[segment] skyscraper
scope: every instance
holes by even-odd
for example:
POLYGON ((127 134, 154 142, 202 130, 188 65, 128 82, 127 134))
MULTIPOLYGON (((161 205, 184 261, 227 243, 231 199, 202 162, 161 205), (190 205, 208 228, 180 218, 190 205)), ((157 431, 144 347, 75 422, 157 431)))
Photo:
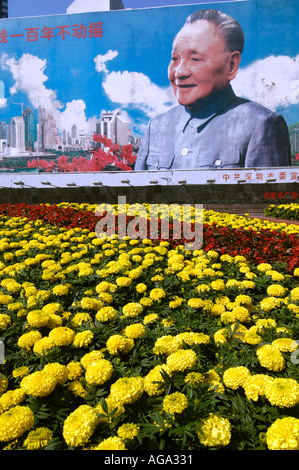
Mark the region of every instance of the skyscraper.
POLYGON ((121 145, 127 145, 129 142, 129 125, 128 121, 121 116, 120 109, 117 109, 111 112, 107 112, 103 111, 101 114, 100 120, 97 126, 97 132, 106 137, 110 139, 114 143, 121 145))
POLYGON ((8 0, 0 0, 0 18, 8 18, 8 0))
POLYGON ((19 116, 15 117, 14 117, 9 120, 9 143, 10 147, 18 149, 21 153, 25 151, 25 126, 23 118, 19 116))
POLYGON ((30 151, 34 150, 34 144, 37 140, 37 120, 33 112, 29 106, 28 105, 23 114, 23 117, 25 125, 25 146, 26 150, 30 151))
POLYGON ((38 150, 43 151, 49 149, 53 149, 57 150, 60 146, 61 148, 62 141, 59 135, 55 120, 51 111, 50 110, 39 106, 38 109, 38 150))

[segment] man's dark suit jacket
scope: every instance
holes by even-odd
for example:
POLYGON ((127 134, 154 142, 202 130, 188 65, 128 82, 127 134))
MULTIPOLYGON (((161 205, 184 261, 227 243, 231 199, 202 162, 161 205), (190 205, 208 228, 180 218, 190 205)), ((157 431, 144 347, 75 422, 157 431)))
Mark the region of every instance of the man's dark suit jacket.
POLYGON ((183 106, 179 105, 166 112, 152 119, 149 123, 145 134, 142 140, 136 161, 135 170, 193 169, 240 168, 287 166, 291 166, 291 155, 288 129, 283 117, 254 102, 237 97, 230 86, 204 100, 200 109, 193 113, 183 106))

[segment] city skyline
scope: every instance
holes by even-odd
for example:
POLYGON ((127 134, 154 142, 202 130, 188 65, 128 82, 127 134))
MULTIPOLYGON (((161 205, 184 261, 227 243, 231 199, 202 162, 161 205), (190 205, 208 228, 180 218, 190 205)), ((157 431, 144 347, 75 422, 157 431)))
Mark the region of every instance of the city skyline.
MULTIPOLYGON (((16 103, 26 103, 36 114, 39 106, 49 109, 52 113, 60 136, 75 123, 86 135, 94 132, 102 112, 112 112, 119 107, 135 138, 140 138, 150 118, 167 110, 176 104, 167 76, 167 71, 173 38, 191 12, 212 5, 199 3, 173 7, 91 13, 2 20, 0 64, 0 76, 4 89, 2 93, 0 88, 0 121, 18 115, 16 103)), ((295 23, 288 25, 295 37, 290 42, 288 33, 283 32, 278 38, 276 31, 283 22, 283 11, 278 8, 274 11, 270 22, 266 20, 268 10, 266 4, 260 5, 259 22, 256 26, 250 22, 256 2, 223 2, 223 10, 237 19, 243 27, 245 36, 245 47, 238 76, 232 83, 234 91, 240 96, 252 99, 284 115, 289 126, 299 121, 298 103, 299 99, 298 53, 296 43, 297 28, 295 23)))

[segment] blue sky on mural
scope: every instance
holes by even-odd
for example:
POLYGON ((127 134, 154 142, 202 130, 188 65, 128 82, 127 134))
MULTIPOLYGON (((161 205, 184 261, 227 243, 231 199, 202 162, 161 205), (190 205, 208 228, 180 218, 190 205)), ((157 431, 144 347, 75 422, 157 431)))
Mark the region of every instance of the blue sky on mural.
MULTIPOLYGON (((51 109, 61 133, 64 129, 69 130, 74 123, 87 132, 94 132, 95 124, 103 110, 109 111, 118 108, 122 109, 124 117, 129 120, 134 134, 139 135, 150 118, 168 109, 175 104, 167 76, 167 68, 170 57, 172 39, 190 13, 207 6, 220 9, 238 19, 244 30, 246 41, 239 74, 232 84, 236 93, 282 112, 289 125, 298 121, 299 79, 298 31, 295 12, 299 5, 299 0, 286 1, 270 0, 261 2, 247 1, 219 2, 212 4, 179 1, 170 3, 182 6, 144 9, 140 7, 168 5, 166 1, 137 2, 140 9, 135 10, 137 1, 123 0, 125 7, 134 10, 68 15, 62 15, 71 1, 36 2, 58 7, 53 12, 45 8, 41 11, 36 10, 37 15, 52 15, 45 17, 15 18, 25 15, 15 7, 24 0, 10 0, 9 20, 1 20, 0 77, 5 86, 5 96, 0 99, 0 120, 6 120, 21 113, 20 102, 36 111, 39 105, 51 109), (102 22, 102 34, 94 25, 102 22)), ((26 1, 26 15, 31 16, 30 4, 35 2, 26 1)))

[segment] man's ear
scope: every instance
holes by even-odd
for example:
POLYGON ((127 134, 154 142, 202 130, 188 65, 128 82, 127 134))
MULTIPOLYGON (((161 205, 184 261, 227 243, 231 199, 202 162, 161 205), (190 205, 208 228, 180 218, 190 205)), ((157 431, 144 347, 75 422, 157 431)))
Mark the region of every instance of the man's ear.
POLYGON ((229 80, 231 80, 235 78, 237 74, 240 62, 241 62, 241 55, 239 51, 235 51, 231 53, 231 54, 229 66, 229 80))

